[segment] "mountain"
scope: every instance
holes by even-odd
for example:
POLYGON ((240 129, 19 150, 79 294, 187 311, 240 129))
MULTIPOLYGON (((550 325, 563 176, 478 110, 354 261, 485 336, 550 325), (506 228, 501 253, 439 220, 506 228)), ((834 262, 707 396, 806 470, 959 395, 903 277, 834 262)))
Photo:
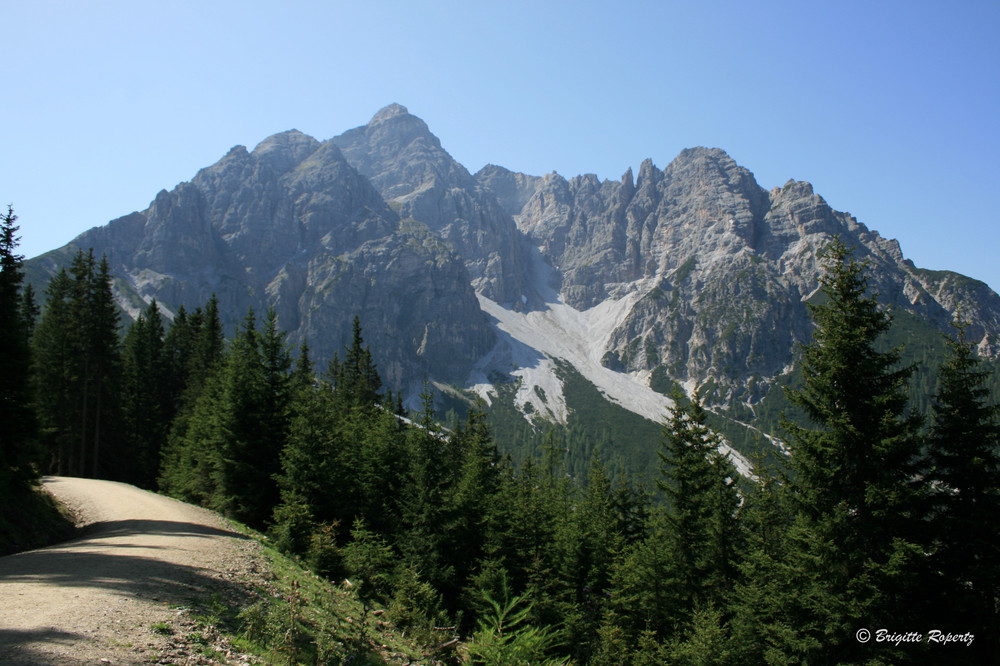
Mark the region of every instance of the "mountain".
POLYGON ((631 169, 618 181, 600 181, 592 174, 567 180, 556 174, 534 179, 489 166, 476 174, 481 183, 497 192, 521 229, 559 274, 561 295, 567 304, 585 312, 609 300, 634 299, 604 343, 602 362, 607 367, 634 374, 659 372, 681 382, 701 383, 710 378, 732 385, 771 379, 785 371, 798 345, 809 340, 811 325, 805 304, 816 290, 821 269, 817 253, 835 234, 856 247, 859 258, 867 261, 872 284, 886 303, 944 330, 960 307, 984 353, 993 354, 1000 323, 1000 298, 984 284, 954 273, 921 270, 904 258, 897 241, 884 239, 847 214, 832 210, 808 183, 791 181, 768 192, 757 184, 752 174, 719 149, 686 149, 661 172, 647 159, 633 184, 631 169))
POLYGON ((145 211, 130 214, 82 234, 68 246, 30 261, 30 275, 50 275, 67 261, 74 248, 94 248, 96 254, 106 253, 116 278, 115 287, 122 306, 134 316, 153 297, 170 312, 183 304, 190 310, 216 293, 230 331, 251 306, 260 313, 273 306, 293 345, 307 339, 316 357, 328 360, 349 341, 353 315, 363 318, 367 342, 378 351, 379 368, 387 384, 397 388, 424 375, 461 382, 470 364, 493 346, 495 337, 477 303, 470 276, 460 257, 419 221, 401 217, 388 206, 371 182, 350 165, 334 142, 320 142, 295 130, 271 136, 250 152, 240 145, 172 191, 161 191, 145 211))
POLYGON ((356 128, 330 140, 341 149, 348 161, 376 187, 390 207, 402 216, 420 220, 452 247, 464 260, 476 291, 517 308, 526 290, 524 280, 526 248, 511 216, 488 191, 442 148, 440 142, 420 119, 408 113, 404 106, 393 104, 379 111, 366 126, 356 128))
MULTIPOLYGON (((920 340, 926 363, 934 364, 932 340, 960 313, 984 356, 995 357, 1000 349, 1000 298, 987 285, 954 272, 921 270, 903 256, 899 245, 828 205, 805 181, 767 190, 721 149, 688 148, 661 171, 649 159, 617 180, 600 180, 595 176, 525 175, 490 164, 474 175, 450 156, 424 122, 395 103, 381 110, 366 124, 322 142, 294 130, 268 137, 251 152, 240 146, 171 191, 160 191, 148 207, 82 234, 66 246, 28 262, 28 276, 37 289, 80 247, 107 254, 116 277, 115 290, 125 310, 133 314, 154 297, 170 311, 201 304, 214 292, 231 328, 251 306, 260 311, 273 306, 292 344, 307 339, 318 360, 326 361, 348 341, 352 316, 358 314, 385 382, 413 398, 425 378, 435 381, 443 401, 481 395, 497 412, 514 407, 522 424, 573 423, 587 407, 572 386, 589 385, 613 405, 652 421, 662 419, 666 390, 675 382, 701 394, 723 420, 747 430, 765 409, 792 375, 799 345, 809 340, 812 325, 806 305, 816 294, 821 273, 820 251, 836 234, 857 251, 877 292, 900 323, 898 340, 920 340)), ((623 443, 621 433, 609 435, 609 448, 623 443)), ((617 417, 601 427, 618 428, 617 417)))

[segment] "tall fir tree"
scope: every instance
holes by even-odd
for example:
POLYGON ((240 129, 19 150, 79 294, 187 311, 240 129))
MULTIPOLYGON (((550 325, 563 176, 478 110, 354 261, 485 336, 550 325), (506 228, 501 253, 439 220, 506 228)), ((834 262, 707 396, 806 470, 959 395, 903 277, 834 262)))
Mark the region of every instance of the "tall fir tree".
POLYGON ((676 566, 680 607, 692 611, 697 603, 719 603, 730 590, 734 581, 738 550, 741 540, 736 517, 740 501, 735 484, 737 473, 731 463, 719 450, 721 439, 707 427, 707 414, 697 399, 689 400, 678 389, 670 396, 673 402, 664 431, 663 445, 659 453, 662 479, 657 483, 670 502, 667 517, 672 535, 670 547, 676 566))
POLYGON ((948 338, 949 355, 939 372, 939 388, 932 408, 933 420, 928 446, 928 477, 934 489, 930 519, 931 561, 940 589, 929 609, 934 626, 957 633, 970 631, 977 636, 973 646, 977 659, 1000 655, 1000 531, 996 519, 1000 512, 1000 408, 994 403, 988 385, 990 371, 976 354, 974 346, 966 337, 966 325, 958 324, 956 338, 948 338))
POLYGON ((73 315, 72 301, 73 287, 72 280, 63 268, 51 280, 46 290, 46 298, 43 313, 32 340, 33 377, 35 392, 35 402, 41 425, 41 441, 47 453, 46 470, 62 475, 78 473, 76 438, 76 426, 79 421, 75 416, 77 403, 75 388, 78 384, 80 339, 73 315))
POLYGON ((612 597, 608 615, 601 631, 600 659, 606 662, 618 651, 630 651, 635 658, 674 659, 670 655, 687 650, 701 628, 695 620, 724 607, 736 580, 742 532, 736 516, 741 502, 735 486, 736 470, 719 450, 720 438, 707 427, 707 414, 697 400, 691 400, 675 389, 659 452, 661 478, 656 482, 668 502, 651 516, 647 537, 631 545, 616 564, 612 597))
POLYGON ((45 310, 33 336, 34 371, 36 403, 43 428, 43 439, 47 442, 55 460, 53 467, 61 473, 83 476, 101 476, 109 472, 105 452, 115 450, 120 432, 119 390, 120 369, 119 313, 112 291, 112 279, 106 258, 96 263, 92 252, 77 251, 68 274, 61 270, 48 285, 45 310))
POLYGON ((170 392, 170 380, 164 344, 164 327, 158 305, 155 298, 130 327, 124 341, 121 404, 123 415, 123 445, 115 462, 118 477, 145 488, 155 488, 162 453, 173 414, 173 400, 170 392))
MULTIPOLYGON (((192 439, 194 411, 212 409, 220 391, 219 376, 226 361, 222 329, 215 295, 206 302, 205 308, 197 307, 190 315, 181 305, 164 340, 164 346, 174 418, 170 426, 161 462, 158 484, 162 490, 191 501, 208 502, 205 496, 211 462, 215 454, 199 458, 199 448, 192 439)), ((199 431, 207 427, 206 418, 213 419, 209 414, 198 423, 199 431)))
POLYGON ((72 292, 70 303, 70 319, 73 330, 66 332, 74 344, 78 356, 72 391, 76 403, 74 412, 78 422, 75 435, 78 439, 75 474, 95 477, 103 474, 102 449, 113 447, 118 429, 118 383, 120 370, 119 313, 112 291, 112 279, 106 257, 97 263, 92 249, 88 252, 78 251, 71 264, 72 292))
POLYGON ((20 238, 16 235, 19 228, 12 207, 8 206, 8 212, 0 218, 0 422, 3 434, 0 444, 0 498, 11 484, 22 485, 36 476, 34 447, 37 426, 31 398, 30 379, 30 330, 34 321, 29 321, 22 305, 23 256, 16 252, 20 238))
POLYGON ((290 362, 281 333, 277 330, 274 312, 268 313, 263 334, 257 330, 255 314, 250 309, 227 353, 225 365, 209 379, 198 400, 179 444, 173 445, 164 476, 167 487, 179 492, 188 492, 200 501, 228 516, 258 527, 264 526, 278 502, 278 489, 274 477, 279 468, 279 457, 287 436, 290 362))
MULTIPOLYGON (((803 656, 811 662, 868 660, 879 646, 867 646, 854 639, 858 627, 905 627, 912 624, 915 597, 920 594, 914 579, 922 556, 917 541, 921 483, 917 474, 921 419, 908 411, 906 387, 914 368, 901 366, 899 349, 881 350, 879 344, 892 320, 869 292, 863 266, 838 238, 825 249, 825 275, 821 281, 822 301, 809 307, 816 326, 812 342, 803 349, 803 387, 789 393, 789 400, 803 410, 813 427, 785 423, 791 452, 791 509, 798 515, 789 533, 789 561, 797 563, 788 580, 813 594, 801 597, 793 623, 813 639, 798 642, 819 647, 803 656)), ((901 659, 902 650, 888 650, 884 658, 901 659)))
POLYGON ((337 392, 338 397, 348 410, 358 408, 365 410, 381 402, 380 392, 382 384, 369 347, 364 343, 360 318, 355 315, 352 325, 352 338, 351 345, 345 349, 345 358, 342 363, 336 354, 329 365, 328 375, 337 392))

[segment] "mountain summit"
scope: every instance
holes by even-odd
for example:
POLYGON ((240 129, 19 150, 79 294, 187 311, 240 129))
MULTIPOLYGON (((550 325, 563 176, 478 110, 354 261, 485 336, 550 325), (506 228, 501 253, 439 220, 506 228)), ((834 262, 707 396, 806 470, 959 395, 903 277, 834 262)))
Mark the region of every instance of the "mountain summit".
POLYGON ((307 340, 319 360, 328 359, 348 341, 352 316, 359 314, 386 383, 413 396, 424 379, 478 392, 490 402, 505 382, 515 387, 514 402, 528 417, 561 421, 571 410, 559 379, 570 367, 599 389, 605 398, 649 418, 660 419, 666 399, 656 391, 676 381, 722 408, 758 405, 794 366, 798 346, 809 339, 812 327, 806 305, 818 288, 821 249, 836 235, 855 248, 883 302, 919 335, 946 328, 960 310, 983 355, 996 355, 1000 327, 1000 297, 982 283, 952 272, 920 270, 904 257, 899 246, 843 212, 834 211, 809 183, 792 181, 768 191, 750 173, 719 148, 687 148, 662 170, 648 160, 615 181, 594 176, 526 175, 491 164, 474 175, 450 156, 424 122, 398 103, 378 111, 369 122, 323 142, 291 129, 265 139, 251 152, 239 145, 188 181, 155 196, 149 207, 84 233, 68 245, 28 262, 36 290, 80 247, 107 254, 116 277, 115 289, 124 308, 133 314, 153 297, 168 310, 199 305, 215 292, 230 327, 250 308, 275 308, 292 344, 307 340))

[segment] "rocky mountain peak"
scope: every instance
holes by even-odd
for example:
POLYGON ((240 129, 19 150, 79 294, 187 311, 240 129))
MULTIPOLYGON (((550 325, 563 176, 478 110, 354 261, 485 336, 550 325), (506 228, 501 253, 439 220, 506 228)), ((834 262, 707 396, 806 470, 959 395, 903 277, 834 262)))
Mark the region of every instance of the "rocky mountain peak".
POLYGON ((381 109, 372 117, 368 124, 369 128, 375 126, 398 116, 406 115, 410 115, 406 107, 397 103, 392 103, 381 109))
POLYGON ((519 235, 513 220, 495 195, 482 187, 471 174, 444 149, 422 120, 410 114, 401 105, 392 105, 380 111, 368 125, 356 128, 332 139, 353 167, 366 176, 402 219, 411 218, 425 225, 448 243, 462 258, 472 277, 476 290, 500 302, 521 302, 525 291, 525 264, 519 235))
MULTIPOLYGON (((384 379, 396 389, 425 377, 462 384, 473 368, 509 376, 511 365, 493 344, 524 334, 528 343, 552 335, 577 336, 576 328, 532 329, 553 312, 555 291, 566 322, 587 323, 579 339, 558 340, 548 349, 585 349, 588 364, 602 372, 625 373, 648 390, 650 377, 699 384, 710 380, 719 388, 715 400, 758 401, 795 359, 797 346, 812 334, 805 301, 815 292, 822 267, 816 253, 836 234, 859 249, 885 302, 943 328, 961 305, 983 353, 995 354, 1000 341, 1000 298, 986 286, 950 272, 921 270, 905 260, 897 242, 882 238, 849 215, 834 210, 805 182, 792 180, 768 192, 723 149, 702 147, 685 149, 661 171, 649 158, 617 180, 601 180, 592 174, 530 176, 489 164, 473 176, 446 152, 424 122, 399 104, 390 104, 364 124, 322 143, 294 129, 265 138, 251 151, 239 145, 188 182, 158 194, 148 208, 83 234, 73 245, 108 253, 124 300, 136 305, 154 297, 168 307, 199 305, 215 292, 229 317, 239 318, 247 307, 275 307, 292 344, 307 338, 319 358, 329 357, 347 341, 352 317, 360 314, 384 379), (482 308, 499 322, 521 322, 508 329, 488 322, 482 308)), ((516 364, 539 375, 542 346, 516 364)), ((57 270, 56 257, 45 260, 50 275, 57 270)))
POLYGON ((641 190, 656 182, 660 173, 650 158, 646 158, 640 165, 639 171, 635 187, 637 190, 641 190))
POLYGON ((631 199, 635 191, 635 187, 633 173, 630 166, 623 175, 621 179, 622 195, 625 199, 631 199))
POLYGON ((259 143, 252 152, 252 156, 258 160, 265 160, 277 167, 283 172, 298 164, 319 148, 320 144, 316 139, 297 130, 293 129, 270 136, 259 143))

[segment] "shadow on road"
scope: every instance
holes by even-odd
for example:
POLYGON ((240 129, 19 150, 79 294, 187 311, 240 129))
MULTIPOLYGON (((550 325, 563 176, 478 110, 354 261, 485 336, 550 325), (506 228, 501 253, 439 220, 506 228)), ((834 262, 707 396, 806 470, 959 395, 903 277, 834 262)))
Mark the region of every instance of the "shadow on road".
POLYGON ((195 539, 229 537, 244 540, 248 537, 235 532, 192 523, 156 520, 122 520, 96 523, 87 527, 78 538, 47 548, 0 558, 0 583, 32 583, 69 588, 90 587, 110 589, 131 596, 153 596, 166 602, 183 602, 192 590, 199 591, 220 583, 202 568, 161 559, 154 554, 137 554, 135 550, 168 550, 185 547, 176 543, 166 547, 156 543, 108 543, 111 539, 126 538, 133 535, 152 536, 186 537, 195 539))
POLYGON ((216 537, 229 537, 243 540, 249 538, 244 535, 233 531, 221 529, 195 523, 173 521, 129 519, 116 521, 103 521, 90 524, 81 530, 76 540, 123 536, 138 534, 174 536, 216 537))
POLYGON ((55 665, 59 666, 72 664, 78 666, 81 661, 51 654, 49 650, 55 645, 71 645, 83 639, 82 635, 51 628, 33 630, 18 630, 0 629, 0 658, 3 664, 14 666, 55 665))

